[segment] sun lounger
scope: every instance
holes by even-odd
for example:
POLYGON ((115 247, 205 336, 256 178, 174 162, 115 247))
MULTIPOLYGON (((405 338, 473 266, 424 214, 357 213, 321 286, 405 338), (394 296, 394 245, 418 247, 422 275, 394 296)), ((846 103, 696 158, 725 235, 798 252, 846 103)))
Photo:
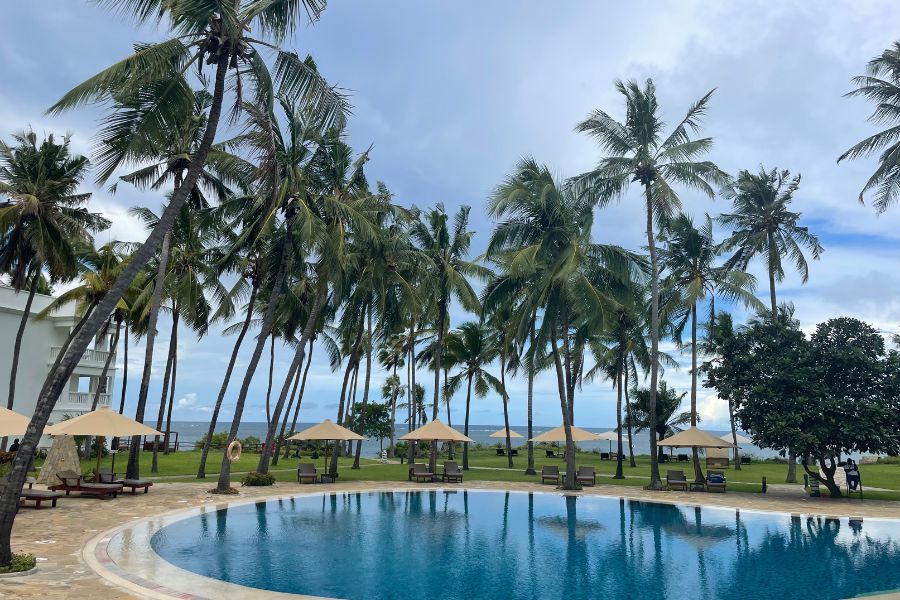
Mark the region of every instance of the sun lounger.
POLYGON ((87 495, 96 496, 101 499, 105 499, 109 496, 116 498, 118 494, 123 491, 123 485, 116 483, 107 484, 105 483, 92 483, 84 482, 82 475, 76 472, 70 470, 61 472, 56 475, 61 482, 47 487, 53 491, 64 491, 68 497, 72 491, 77 492, 82 495, 87 495))
POLYGON ((594 486, 596 483, 596 475, 595 468, 590 466, 580 466, 576 472, 576 482, 581 484, 594 486))
POLYGON ((683 470, 667 470, 666 480, 667 482, 667 486, 671 489, 674 487, 680 487, 683 492, 687 489, 687 482, 683 470))
POLYGON ((546 457, 549 458, 556 458, 556 454, 554 450, 550 449, 547 449, 546 452, 546 457))
POLYGON ((607 452, 601 452, 600 454, 601 460, 605 460, 607 461, 611 460, 611 453, 607 452))
POLYGON ((40 509, 42 502, 51 502, 51 507, 56 507, 58 498, 63 496, 62 492, 47 490, 23 489, 20 495, 20 506, 26 506, 25 503, 29 501, 34 503, 34 509, 40 509))
POLYGON ((94 469, 94 483, 109 484, 118 484, 126 488, 130 489, 132 495, 135 495, 137 489, 143 489, 144 493, 148 493, 150 488, 153 484, 152 480, 146 479, 121 479, 117 478, 116 473, 112 472, 110 468, 101 468, 100 470, 94 469))
POLYGON ((499 456, 505 456, 505 449, 503 448, 497 448, 496 451, 496 455, 499 456))
POLYGON ((740 459, 740 464, 743 465, 748 465, 752 464, 751 457, 749 456, 741 456, 740 459))
POLYGON ((431 482, 434 478, 434 473, 429 472, 426 465, 422 463, 414 463, 411 467, 409 471, 410 480, 425 481, 431 482))
POLYGON ((549 481, 559 485, 560 481, 560 472, 558 466, 543 466, 541 473, 541 482, 545 483, 549 481))
POLYGON ((730 468, 730 463, 729 458, 725 457, 706 457, 706 467, 708 468, 712 467, 717 468, 730 468))
POLYGON ((518 456, 518 449, 511 449, 510 454, 512 456, 518 456))
POLYGON ((297 481, 302 484, 304 481, 308 481, 312 483, 315 483, 317 479, 317 470, 313 463, 299 463, 297 470, 297 481))
POLYGON ((678 454, 677 457, 677 462, 689 462, 690 458, 688 454, 678 454))
POLYGON ((724 473, 720 471, 708 471, 706 484, 708 491, 719 490, 724 493, 726 490, 726 479, 724 473))
POLYGON ((461 483, 463 480, 463 473, 455 461, 445 461, 443 468, 442 480, 445 482, 457 482, 461 483))

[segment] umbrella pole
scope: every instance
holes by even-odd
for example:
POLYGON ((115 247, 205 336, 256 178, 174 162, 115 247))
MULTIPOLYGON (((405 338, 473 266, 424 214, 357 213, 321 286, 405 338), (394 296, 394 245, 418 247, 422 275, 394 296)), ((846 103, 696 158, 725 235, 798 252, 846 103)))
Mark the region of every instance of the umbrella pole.
POLYGON ((95 483, 100 481, 100 466, 102 451, 101 436, 96 436, 96 445, 97 459, 94 479, 95 483))

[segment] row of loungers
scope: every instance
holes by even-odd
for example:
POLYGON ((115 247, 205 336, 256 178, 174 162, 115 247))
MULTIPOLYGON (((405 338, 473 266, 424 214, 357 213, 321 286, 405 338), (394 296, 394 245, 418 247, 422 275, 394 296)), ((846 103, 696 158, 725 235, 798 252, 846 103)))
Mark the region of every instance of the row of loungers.
MULTIPOLYGON (((60 483, 49 485, 47 490, 33 488, 35 480, 29 476, 20 492, 19 507, 29 506, 29 502, 36 509, 40 509, 44 503, 49 503, 52 508, 56 508, 58 499, 64 496, 68 496, 73 492, 77 492, 81 495, 101 499, 114 498, 126 488, 130 489, 133 495, 139 489, 143 489, 145 494, 149 492, 149 487, 153 485, 152 481, 148 480, 125 479, 119 480, 108 470, 101 469, 99 473, 95 471, 95 482, 85 481, 82 474, 69 470, 55 474, 60 483)), ((0 481, 0 488, 6 483, 5 478, 0 481)))
POLYGON ((682 491, 691 491, 698 489, 709 491, 717 491, 726 492, 726 479, 723 471, 708 471, 705 480, 693 481, 688 481, 685 476, 683 470, 668 470, 666 477, 667 487, 670 489, 678 488, 682 491))
MULTIPOLYGON (((596 471, 594 467, 588 466, 582 466, 577 468, 575 475, 576 483, 593 486, 596 485, 596 471)), ((551 466, 547 465, 542 467, 541 474, 541 483, 553 483, 559 486, 563 475, 558 466, 551 466)))

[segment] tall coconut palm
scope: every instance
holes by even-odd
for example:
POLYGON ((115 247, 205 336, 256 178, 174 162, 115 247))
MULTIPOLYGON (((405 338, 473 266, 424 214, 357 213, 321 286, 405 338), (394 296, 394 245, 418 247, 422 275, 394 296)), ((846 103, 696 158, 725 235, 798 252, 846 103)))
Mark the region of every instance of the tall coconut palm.
MULTIPOLYGON (((764 306, 754 295, 756 281, 753 276, 743 271, 715 265, 715 261, 720 249, 713 239, 713 221, 708 215, 698 229, 689 216, 682 213, 668 224, 662 236, 665 242, 660 249, 660 264, 665 274, 663 284, 664 296, 671 296, 678 306, 673 308, 680 313, 675 323, 675 337, 680 343, 684 327, 690 322, 691 340, 691 383, 690 396, 691 426, 697 425, 697 410, 698 304, 717 295, 732 303, 739 303, 754 310, 764 310, 764 306)), ((693 448, 693 461, 696 480, 703 480, 698 450, 693 448)))
MULTIPOLYGON (((480 302, 469 280, 474 277, 484 279, 489 275, 488 270, 476 262, 466 259, 474 232, 468 230, 470 207, 462 206, 455 215, 452 227, 449 222, 449 217, 441 203, 433 209, 428 211, 410 227, 410 235, 428 262, 429 277, 426 279, 435 309, 434 385, 432 411, 432 420, 436 419, 440 408, 442 359, 445 351, 445 338, 449 323, 449 310, 452 297, 456 297, 465 309, 476 313, 480 311, 480 302)), ((436 466, 437 448, 432 446, 429 465, 433 473, 436 466)))
POLYGON ((532 343, 535 350, 548 348, 555 367, 567 450, 567 472, 565 485, 569 490, 575 487, 574 444, 571 433, 575 387, 573 383, 580 370, 573 358, 573 333, 580 327, 600 327, 609 311, 618 305, 616 298, 635 276, 635 257, 619 248, 591 242, 592 205, 557 183, 549 169, 529 157, 520 161, 512 175, 499 187, 490 201, 489 212, 499 222, 492 234, 487 253, 488 258, 500 256, 506 268, 484 298, 484 310, 489 313, 495 307, 521 297, 515 330, 520 341, 529 335, 534 322, 533 315, 540 314, 540 325, 532 343))
MULTIPOLYGON (((654 226, 665 222, 680 206, 680 200, 672 185, 678 184, 700 192, 711 198, 715 195, 713 185, 725 184, 729 178, 713 162, 700 160, 712 147, 712 138, 691 139, 691 133, 698 132, 713 91, 708 92, 690 107, 684 117, 668 135, 664 135, 665 124, 660 115, 654 83, 649 78, 642 88, 636 81, 616 82, 616 88, 624 96, 626 113, 623 123, 598 108, 576 126, 576 130, 594 137, 607 156, 601 159, 596 169, 575 178, 573 182, 577 193, 598 206, 604 206, 623 195, 632 182, 638 182, 643 187, 646 222, 646 235, 650 257, 651 320, 650 324, 651 356, 649 409, 651 417, 655 417, 660 329, 659 304, 659 268, 656 249, 654 226)), ((651 434, 651 489, 662 488, 656 456, 656 439, 651 434)))
MULTIPOLYGON (((472 393, 473 388, 477 397, 485 397, 492 390, 505 400, 506 395, 503 385, 498 378, 487 371, 487 366, 498 357, 498 348, 491 330, 482 323, 466 322, 458 327, 457 335, 448 337, 447 355, 452 355, 461 370, 450 378, 446 393, 452 397, 464 384, 466 388, 466 398, 464 428, 464 434, 468 436, 472 393)), ((468 442, 463 444, 463 469, 469 469, 468 442)))
MULTIPOLYGON (((789 210, 794 194, 799 187, 800 175, 792 177, 789 171, 766 170, 760 166, 759 173, 742 170, 733 184, 726 188, 723 195, 732 201, 733 212, 720 214, 716 221, 733 228, 733 232, 723 243, 724 250, 735 252, 725 263, 726 267, 746 270, 751 260, 759 254, 765 258, 769 284, 771 318, 777 318, 776 281, 782 281, 785 275, 782 260, 790 257, 804 284, 808 279, 809 270, 804 248, 816 261, 824 250, 817 236, 809 232, 809 228, 799 225, 801 213, 789 210)), ((796 458, 790 452, 787 482, 796 483, 796 458)))
MULTIPOLYGON (((17 293, 27 288, 28 294, 14 341, 6 407, 12 409, 14 405, 16 382, 22 341, 34 298, 45 271, 52 281, 69 280, 78 274, 78 248, 92 248, 92 233, 108 228, 110 222, 99 215, 88 212, 85 207, 91 195, 77 192, 90 165, 87 158, 70 152, 68 135, 58 143, 52 134, 39 142, 34 131, 28 130, 13 135, 13 146, 0 141, 0 246, 0 272, 9 275, 11 284, 17 293)), ((5 450, 7 439, 3 438, 0 448, 5 450)))
POLYGON ((880 151, 877 168, 864 185, 859 195, 859 201, 863 203, 866 193, 874 192, 874 206, 879 214, 895 203, 900 192, 900 40, 868 62, 866 74, 852 79, 857 88, 845 95, 851 97, 860 96, 874 103, 876 108, 868 120, 873 123, 887 128, 862 140, 843 153, 837 160, 864 158, 880 151))
POLYGON ((505 450, 509 469, 514 468, 512 454, 509 415, 509 398, 506 385, 506 372, 512 369, 516 354, 514 341, 515 337, 515 326, 513 317, 514 305, 510 304, 504 304, 496 307, 490 314, 487 320, 487 324, 495 340, 500 372, 500 380, 502 392, 500 396, 503 407, 505 434, 505 450))
MULTIPOLYGON (((632 403, 632 417, 634 421, 633 425, 637 431, 649 430, 654 437, 661 441, 679 431, 691 422, 691 411, 678 411, 687 392, 678 393, 674 388, 669 388, 664 380, 660 380, 659 388, 656 395, 657 399, 657 409, 654 420, 650 419, 650 390, 643 388, 633 389, 632 394, 635 399, 632 403)), ((662 447, 658 447, 658 459, 662 454, 662 447)))
POLYGON ((0 503, 0 566, 8 565, 12 557, 10 538, 21 488, 35 449, 56 399, 68 380, 80 357, 137 274, 156 252, 198 179, 214 141, 226 95, 226 76, 231 69, 237 76, 228 80, 232 90, 247 90, 250 86, 241 84, 242 79, 264 89, 272 80, 253 45, 268 44, 276 55, 274 85, 287 95, 307 98, 311 107, 326 123, 344 125, 347 111, 346 99, 327 84, 311 62, 250 36, 253 31, 277 43, 295 31, 305 8, 310 20, 317 20, 325 5, 318 0, 273 3, 266 0, 245 0, 231 4, 210 0, 185 3, 154 0, 137 4, 129 0, 113 0, 105 4, 120 8, 143 22, 169 21, 173 37, 158 43, 139 46, 133 55, 117 63, 73 89, 51 108, 54 113, 92 102, 102 102, 123 94, 146 94, 154 98, 141 110, 133 113, 111 112, 110 121, 120 120, 123 130, 132 132, 132 139, 139 140, 165 129, 168 115, 185 113, 184 88, 170 85, 170 66, 175 62, 181 70, 204 62, 214 66, 212 101, 201 143, 192 157, 182 183, 174 192, 158 226, 134 255, 112 289, 74 340, 59 366, 49 374, 39 395, 33 420, 23 438, 0 503))

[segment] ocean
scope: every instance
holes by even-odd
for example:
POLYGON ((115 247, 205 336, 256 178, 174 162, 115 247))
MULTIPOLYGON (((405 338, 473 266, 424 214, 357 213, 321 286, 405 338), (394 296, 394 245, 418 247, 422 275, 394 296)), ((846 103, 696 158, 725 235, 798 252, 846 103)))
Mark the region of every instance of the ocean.
MULTIPOLYGON (((178 433, 179 448, 186 450, 194 448, 194 443, 201 439, 208 429, 209 423, 197 421, 172 421, 172 431, 178 433)), ((504 442, 503 438, 491 438, 490 434, 502 428, 502 425, 469 425, 469 436, 478 443, 489 446, 504 442)), ((238 435, 241 439, 251 436, 264 439, 268 425, 263 422, 246 422, 241 424, 238 435)), ((635 455, 649 454, 649 438, 645 431, 634 436, 633 446, 635 455)), ((760 458, 774 457, 776 453, 769 449, 762 449, 749 445, 741 446, 742 454, 760 458)), ((581 449, 607 451, 615 446, 615 442, 600 441, 598 442, 581 442, 577 444, 581 449)), ((362 444, 362 455, 368 457, 377 457, 379 453, 379 439, 369 439, 362 444)), ((511 425, 510 429, 521 434, 523 438, 514 438, 512 442, 514 447, 525 446, 528 427, 511 425)), ((396 438, 408 432, 406 425, 395 425, 396 438)), ((534 426, 533 431, 535 436, 554 428, 534 426)), ((584 429, 600 434, 612 428, 588 428, 584 429)), ((298 432, 316 423, 299 423, 297 427, 298 432)), ((708 430, 716 436, 731 432, 723 430, 708 430)), ((226 430, 228 425, 224 424, 217 427, 216 432, 226 430)), ((384 439, 384 448, 388 446, 390 440, 384 439)), ((454 425, 461 432, 463 427, 454 425)), ((627 454, 627 439, 625 450, 627 454)))

